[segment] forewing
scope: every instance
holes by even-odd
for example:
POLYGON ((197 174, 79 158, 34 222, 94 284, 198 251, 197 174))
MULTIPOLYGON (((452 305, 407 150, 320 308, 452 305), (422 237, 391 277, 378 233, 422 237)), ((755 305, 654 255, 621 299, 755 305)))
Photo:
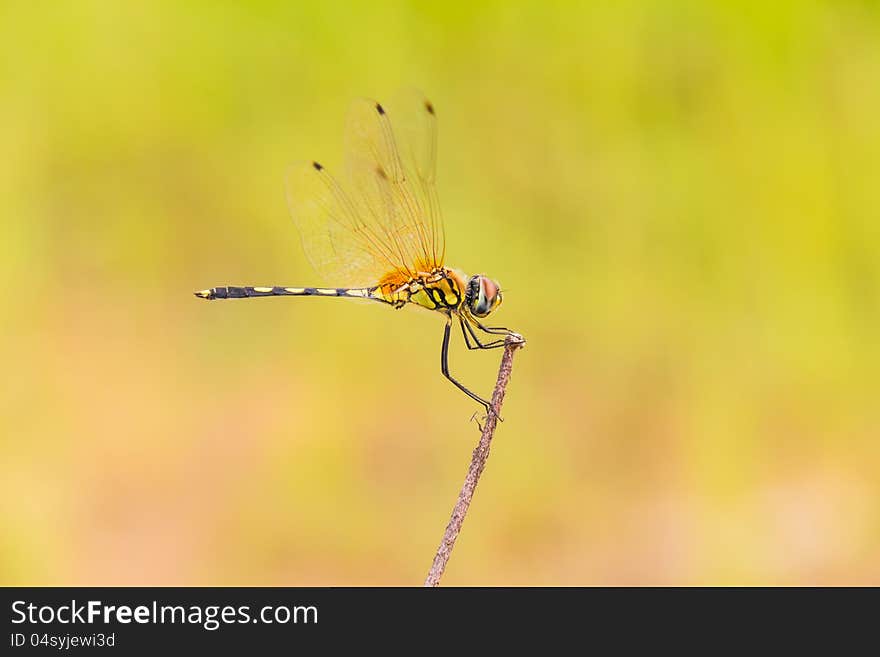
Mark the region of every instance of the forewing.
POLYGON ((397 92, 391 102, 389 111, 397 139, 401 158, 404 164, 404 169, 410 172, 409 179, 423 213, 423 221, 427 224, 431 241, 431 255, 436 265, 441 266, 445 259, 445 233, 436 188, 437 136, 437 116, 433 103, 420 91, 410 88, 397 92))
POLYGON ((397 262, 400 269, 413 276, 430 271, 443 263, 442 225, 439 220, 439 211, 434 184, 434 156, 436 152, 436 123, 431 105, 425 102, 419 106, 420 119, 410 117, 405 109, 395 119, 396 125, 399 119, 400 132, 395 133, 388 110, 376 101, 363 99, 355 102, 349 113, 346 131, 346 169, 352 197, 357 204, 365 225, 364 230, 369 237, 386 246, 389 257, 397 262))
POLYGON ((291 213, 300 232, 306 255, 325 283, 336 286, 368 286, 387 278, 408 279, 442 266, 445 252, 442 222, 435 188, 436 118, 433 105, 417 92, 398 93, 394 116, 397 133, 392 127, 388 111, 376 101, 364 99, 356 101, 349 112, 346 127, 345 178, 341 183, 317 162, 303 162, 290 167, 286 179, 286 190, 291 213))

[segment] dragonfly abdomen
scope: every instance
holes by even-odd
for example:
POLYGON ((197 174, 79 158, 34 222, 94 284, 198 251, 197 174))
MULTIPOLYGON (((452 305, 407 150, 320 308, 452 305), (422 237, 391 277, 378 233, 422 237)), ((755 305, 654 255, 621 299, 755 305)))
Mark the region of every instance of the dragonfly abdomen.
POLYGON ((373 299, 385 301, 381 298, 373 295, 377 288, 330 288, 308 287, 283 287, 279 286, 251 287, 226 286, 212 288, 195 292, 195 296, 209 300, 265 297, 278 296, 311 296, 361 298, 373 299))

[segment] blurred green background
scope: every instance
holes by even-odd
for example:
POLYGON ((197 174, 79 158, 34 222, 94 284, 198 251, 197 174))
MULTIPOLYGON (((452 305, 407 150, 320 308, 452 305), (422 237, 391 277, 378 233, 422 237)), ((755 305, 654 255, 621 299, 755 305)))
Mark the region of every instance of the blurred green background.
MULTIPOLYGON (((439 187, 452 266, 497 277, 507 292, 494 320, 525 334, 489 463, 443 582, 449 584, 880 584, 880 16, 875 2, 764 2, 485 3, 209 2, 13 1, 0 3, 0 277, 6 289, 0 319, 0 584, 420 584, 427 572, 478 437, 473 404, 441 377, 438 366, 442 321, 428 313, 337 301, 281 299, 206 305, 191 290, 222 284, 315 284, 284 200, 283 173, 288 162, 313 157, 338 170, 345 113, 352 99, 417 85, 434 100, 440 120, 439 187)), ((453 372, 485 395, 493 384, 499 353, 469 353, 458 343, 451 356, 453 372)))

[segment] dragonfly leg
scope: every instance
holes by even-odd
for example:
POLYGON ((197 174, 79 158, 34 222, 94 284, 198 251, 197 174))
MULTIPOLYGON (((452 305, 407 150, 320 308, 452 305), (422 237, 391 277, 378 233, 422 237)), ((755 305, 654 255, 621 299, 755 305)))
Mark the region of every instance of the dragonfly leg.
POLYGON ((450 333, 452 318, 450 314, 445 325, 441 353, 441 369, 443 376, 455 385, 459 389, 475 401, 481 404, 486 410, 487 414, 494 413, 490 403, 470 390, 458 381, 450 374, 448 364, 448 350, 450 338, 450 333))
POLYGON ((464 339, 469 350, 478 349, 489 349, 498 348, 504 346, 506 340, 502 339, 494 340, 485 344, 481 342, 475 333, 473 328, 468 321, 466 321, 464 317, 459 316, 459 321, 464 339), (469 336, 471 337, 476 344, 472 345, 469 336))
POLYGON ((465 323, 462 317, 459 317, 459 322, 466 345, 469 350, 480 348, 478 346, 472 345, 467 330, 466 332, 465 323))
POLYGON ((504 327, 488 327, 481 324, 478 320, 474 318, 473 321, 476 326, 481 330, 486 333, 496 335, 507 335, 513 332, 509 329, 504 327))

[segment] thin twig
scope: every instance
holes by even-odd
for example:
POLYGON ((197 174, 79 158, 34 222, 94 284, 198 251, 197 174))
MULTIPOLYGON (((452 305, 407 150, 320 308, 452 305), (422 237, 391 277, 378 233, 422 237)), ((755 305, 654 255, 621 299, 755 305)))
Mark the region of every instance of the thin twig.
POLYGON ((478 482, 486 463, 489 453, 491 441, 495 431, 508 382, 511 376, 514 352, 525 344, 525 340, 520 335, 512 333, 507 336, 497 379, 491 401, 491 406, 494 412, 489 413, 482 428, 480 440, 472 455, 472 459, 461 491, 425 582, 424 586, 437 586, 443 574, 474 494, 478 482))

